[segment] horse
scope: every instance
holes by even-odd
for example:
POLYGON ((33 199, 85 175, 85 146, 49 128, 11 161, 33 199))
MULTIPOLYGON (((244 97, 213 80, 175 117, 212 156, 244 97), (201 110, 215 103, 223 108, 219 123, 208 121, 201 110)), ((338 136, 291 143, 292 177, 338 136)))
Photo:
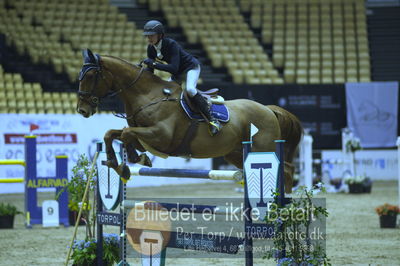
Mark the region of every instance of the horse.
POLYGON ((230 120, 224 124, 221 130, 216 136, 211 136, 208 132, 208 124, 199 122, 188 142, 188 132, 192 129, 193 121, 189 119, 180 105, 182 89, 177 82, 163 80, 140 65, 134 65, 122 59, 111 56, 94 54, 86 48, 83 52, 84 63, 80 72, 77 108, 77 112, 86 118, 95 114, 100 100, 106 97, 118 95, 124 105, 128 127, 121 129, 110 129, 104 136, 107 158, 107 165, 115 170, 118 174, 126 179, 130 177, 129 168, 123 164, 118 164, 112 145, 112 141, 117 139, 123 142, 128 154, 128 162, 151 166, 151 162, 145 153, 147 151, 155 155, 164 157, 175 156, 198 158, 206 158, 223 157, 229 163, 241 169, 243 163, 242 142, 250 140, 250 123, 258 127, 258 132, 252 137, 252 152, 275 152, 275 140, 281 139, 286 140, 284 155, 284 166, 285 192, 290 193, 292 189, 292 180, 294 172, 293 159, 303 132, 302 126, 298 118, 293 114, 279 106, 271 105, 267 106, 247 99, 228 100, 224 102, 230 113, 230 120), (185 145, 190 154, 180 154, 176 151, 185 145), (137 150, 143 153, 138 155, 137 150))

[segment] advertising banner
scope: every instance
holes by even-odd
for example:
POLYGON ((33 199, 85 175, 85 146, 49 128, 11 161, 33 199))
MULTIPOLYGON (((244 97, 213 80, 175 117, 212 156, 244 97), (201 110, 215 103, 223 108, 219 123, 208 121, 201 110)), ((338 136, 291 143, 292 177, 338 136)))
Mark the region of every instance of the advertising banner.
MULTIPOLYGON (((355 152, 355 163, 357 175, 364 175, 374 180, 397 180, 398 171, 397 150, 361 150, 355 152)), ((347 167, 342 167, 342 164, 324 163, 322 168, 323 174, 330 178, 342 178, 347 167)), ((327 150, 322 152, 322 161, 342 161, 342 150, 327 150)))

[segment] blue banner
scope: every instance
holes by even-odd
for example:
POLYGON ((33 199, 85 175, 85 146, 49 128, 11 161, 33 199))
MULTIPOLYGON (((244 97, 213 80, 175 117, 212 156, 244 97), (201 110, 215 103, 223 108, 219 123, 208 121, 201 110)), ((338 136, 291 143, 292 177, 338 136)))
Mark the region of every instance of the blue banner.
POLYGON ((346 83, 347 122, 349 127, 356 137, 360 138, 362 148, 371 148, 392 147, 396 146, 397 130, 398 98, 398 82, 373 82, 369 83, 346 83))

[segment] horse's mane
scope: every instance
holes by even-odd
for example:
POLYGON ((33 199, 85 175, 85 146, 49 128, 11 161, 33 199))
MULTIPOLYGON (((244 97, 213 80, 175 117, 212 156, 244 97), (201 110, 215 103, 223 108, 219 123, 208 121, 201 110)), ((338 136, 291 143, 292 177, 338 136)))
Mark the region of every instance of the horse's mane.
POLYGON ((115 56, 107 55, 102 55, 102 57, 107 57, 118 60, 119 61, 121 61, 126 64, 132 67, 133 65, 133 67, 137 67, 139 65, 135 65, 131 63, 126 60, 115 56))
MULTIPOLYGON (((105 57, 113 59, 117 61, 119 61, 127 65, 131 68, 139 68, 141 67, 137 64, 133 64, 124 59, 114 56, 108 55, 104 55, 101 57, 105 57)), ((152 77, 156 82, 164 81, 166 80, 164 80, 150 71, 149 71, 145 69, 143 72, 144 75, 151 75, 152 77)))

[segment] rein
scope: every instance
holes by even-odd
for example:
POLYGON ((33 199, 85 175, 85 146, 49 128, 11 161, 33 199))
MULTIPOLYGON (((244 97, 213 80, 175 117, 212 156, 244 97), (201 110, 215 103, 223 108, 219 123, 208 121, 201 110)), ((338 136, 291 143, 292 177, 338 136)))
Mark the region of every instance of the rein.
POLYGON ((142 111, 148 107, 162 102, 166 102, 171 101, 169 102, 178 101, 180 100, 177 98, 168 98, 168 95, 167 97, 151 102, 136 109, 136 110, 133 115, 129 116, 127 116, 121 113, 113 113, 116 117, 128 120, 131 119, 135 120, 136 116, 142 111))
MULTIPOLYGON (((141 67, 138 74, 134 80, 130 83, 124 89, 120 89, 116 91, 110 93, 104 96, 103 98, 106 97, 112 97, 119 94, 120 93, 124 90, 126 90, 132 87, 140 78, 145 69, 143 65, 142 64, 138 64, 140 65, 136 65, 141 67)), ((114 80, 114 74, 113 76, 112 72, 108 71, 113 77, 114 80)))
MULTIPOLYGON (((83 67, 89 67, 85 71, 82 68, 80 76, 80 81, 82 80, 87 72, 92 69, 95 69, 95 79, 89 92, 82 91, 78 91, 78 94, 82 100, 87 101, 94 109, 99 105, 100 99, 115 96, 121 93, 122 91, 127 90, 133 86, 140 79, 145 69, 145 67, 142 60, 137 66, 141 68, 140 69, 137 75, 132 82, 129 83, 125 88, 114 91, 112 91, 101 97, 94 95, 95 88, 97 87, 99 76, 104 79, 102 72, 103 70, 101 65, 99 62, 93 63, 85 63, 83 67)), ((127 120, 131 119, 135 120, 136 116, 142 111, 150 106, 158 104, 162 102, 166 102, 179 101, 179 98, 170 98, 168 93, 167 96, 163 98, 161 98, 139 107, 131 116, 127 116, 122 113, 117 113, 113 112, 113 115, 119 118, 125 119, 127 120)), ((114 74, 106 69, 103 69, 112 75, 112 80, 116 80, 114 78, 114 74)))
MULTIPOLYGON (((127 116, 122 113, 117 113, 113 112, 113 115, 118 118, 129 120, 131 119, 135 120, 136 116, 142 111, 148 107, 162 102, 166 102, 171 101, 169 102, 175 101, 179 101, 179 99, 177 98, 169 98, 169 95, 165 97, 164 98, 153 101, 136 109, 136 111, 132 114, 134 115, 127 116)), ((130 83, 126 89, 127 89, 134 85, 139 79, 144 70, 145 69, 143 65, 142 66, 143 61, 137 66, 141 66, 140 72, 139 73, 137 77, 130 83)))

